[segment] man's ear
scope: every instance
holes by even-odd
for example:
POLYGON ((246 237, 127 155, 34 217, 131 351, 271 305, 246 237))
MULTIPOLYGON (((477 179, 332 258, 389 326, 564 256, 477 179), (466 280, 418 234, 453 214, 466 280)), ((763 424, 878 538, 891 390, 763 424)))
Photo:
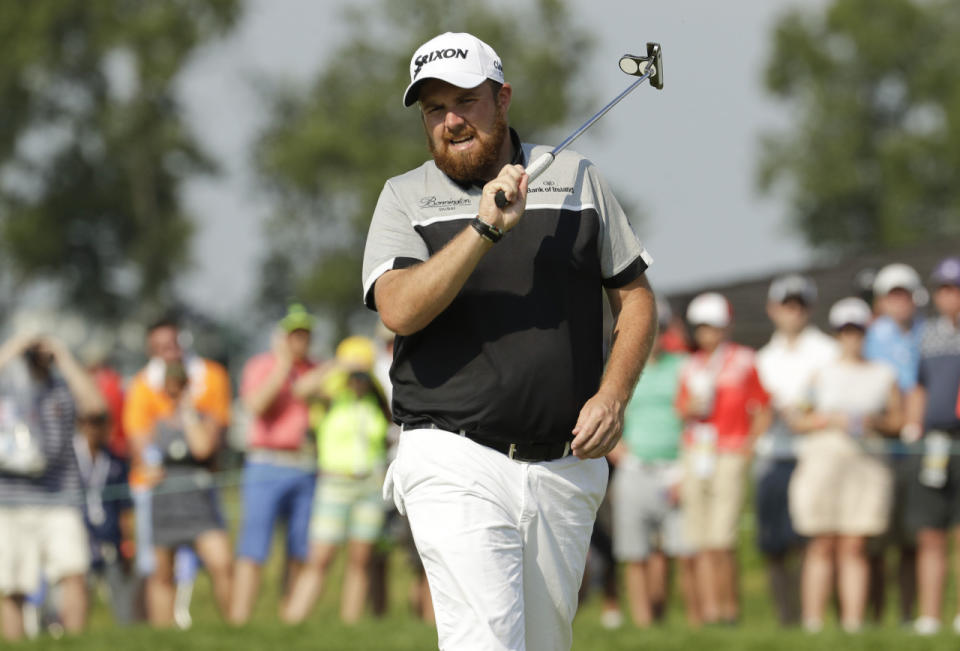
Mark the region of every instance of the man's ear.
POLYGON ((500 88, 497 95, 498 104, 505 114, 510 105, 512 97, 512 86, 508 83, 504 83, 500 88))

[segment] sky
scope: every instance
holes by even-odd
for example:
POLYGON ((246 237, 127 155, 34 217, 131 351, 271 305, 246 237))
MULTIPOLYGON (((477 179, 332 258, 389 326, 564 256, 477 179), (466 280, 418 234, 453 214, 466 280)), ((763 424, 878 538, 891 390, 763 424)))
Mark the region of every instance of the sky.
MULTIPOLYGON (((790 126, 784 107, 765 94, 762 85, 763 68, 770 51, 773 25, 786 9, 800 5, 813 9, 824 0, 741 0, 721 3, 710 0, 633 1, 613 0, 567 0, 576 22, 595 37, 595 47, 586 68, 589 72, 590 105, 599 109, 631 83, 616 65, 622 53, 644 53, 647 40, 662 44, 665 89, 638 88, 571 146, 596 163, 624 204, 641 208, 644 216, 636 229, 655 262, 648 273, 654 288, 667 292, 692 289, 702 284, 736 280, 801 266, 811 260, 811 252, 788 226, 788 207, 783 197, 759 197, 755 185, 760 133, 790 126)), ((187 299, 218 317, 236 317, 251 309, 258 281, 259 258, 263 250, 262 225, 270 207, 258 191, 248 160, 249 145, 265 118, 264 106, 254 89, 256 78, 292 85, 307 84, 336 47, 343 32, 339 15, 349 3, 338 0, 249 0, 246 14, 235 34, 200 51, 181 79, 180 96, 199 138, 224 167, 220 177, 192 181, 185 192, 187 205, 199 223, 193 251, 195 266, 180 284, 187 299)))

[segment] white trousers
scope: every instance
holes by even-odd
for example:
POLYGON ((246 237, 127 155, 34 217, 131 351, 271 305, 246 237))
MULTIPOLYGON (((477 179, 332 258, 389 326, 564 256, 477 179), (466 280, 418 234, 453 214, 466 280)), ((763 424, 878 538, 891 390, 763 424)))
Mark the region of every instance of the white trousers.
POLYGON ((581 460, 573 456, 549 462, 531 463, 512 461, 507 456, 453 433, 429 429, 407 430, 401 435, 396 459, 389 469, 385 490, 407 514, 415 542, 425 568, 432 594, 441 650, 526 651, 568 651, 572 643, 572 624, 595 516, 606 489, 609 469, 603 459, 581 460))

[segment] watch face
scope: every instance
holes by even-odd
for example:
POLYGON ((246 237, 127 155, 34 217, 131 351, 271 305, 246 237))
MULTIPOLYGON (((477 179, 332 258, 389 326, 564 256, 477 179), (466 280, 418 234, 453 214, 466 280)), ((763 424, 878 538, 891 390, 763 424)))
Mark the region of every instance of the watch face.
POLYGON ((168 454, 171 459, 176 460, 182 460, 187 456, 188 450, 186 442, 182 440, 174 440, 168 447, 168 454))

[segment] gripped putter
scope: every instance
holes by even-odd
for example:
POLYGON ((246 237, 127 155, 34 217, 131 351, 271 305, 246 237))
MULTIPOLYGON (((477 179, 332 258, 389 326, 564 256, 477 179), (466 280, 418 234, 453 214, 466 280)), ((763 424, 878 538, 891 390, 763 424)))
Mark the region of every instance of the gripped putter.
MULTIPOLYGON (((647 56, 624 54, 619 61, 619 67, 625 74, 640 77, 590 118, 562 142, 549 152, 543 154, 530 164, 525 170, 528 175, 528 182, 532 182, 551 165, 557 154, 564 150, 577 138, 625 97, 645 81, 649 79, 651 85, 659 90, 663 88, 662 52, 659 43, 647 42, 647 56)), ((495 197, 496 205, 502 210, 509 204, 503 191, 499 190, 495 197)))

